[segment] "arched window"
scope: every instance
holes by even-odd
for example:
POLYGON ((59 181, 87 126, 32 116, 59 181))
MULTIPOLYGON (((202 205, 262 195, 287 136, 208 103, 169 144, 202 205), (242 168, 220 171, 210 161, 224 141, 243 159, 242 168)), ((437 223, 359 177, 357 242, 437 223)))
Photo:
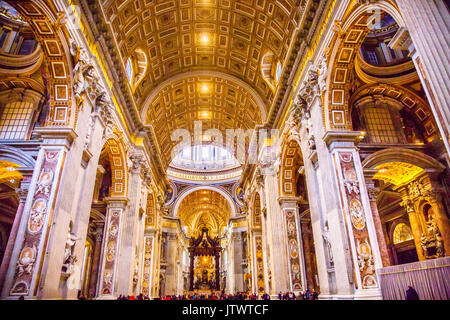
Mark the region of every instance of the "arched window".
POLYGON ((133 56, 127 59, 126 68, 126 73, 133 91, 134 92, 138 85, 143 80, 147 70, 148 64, 147 57, 144 51, 140 49, 136 49, 133 56))
POLYGON ((278 60, 276 68, 275 80, 277 84, 278 83, 281 76, 282 71, 282 67, 280 62, 278 60))
POLYGON ((405 242, 409 240, 413 239, 413 236, 410 228, 404 223, 401 223, 397 224, 393 232, 393 245, 405 242))
POLYGON ((394 126, 390 113, 387 107, 381 106, 375 107, 367 107, 365 110, 365 115, 367 124, 367 128, 371 137, 372 143, 397 143, 399 142, 397 133, 394 126))
POLYGON ((133 75, 133 70, 131 58, 129 58, 127 59, 126 68, 126 72, 129 82, 132 83, 133 75))
POLYGON ((281 62, 276 60, 273 52, 269 51, 262 57, 261 64, 261 70, 263 78, 274 92, 281 76, 282 72, 282 67, 281 62))
POLYGON ((235 158, 229 151, 223 148, 208 144, 206 145, 196 145, 191 147, 187 147, 180 151, 178 155, 171 161, 171 166, 188 169, 201 169, 205 170, 214 169, 220 169, 231 168, 239 166, 239 162, 235 158))
POLYGON ((14 140, 27 139, 29 133, 32 120, 34 107, 31 102, 22 102, 18 101, 16 102, 7 103, 4 108, 0 110, 0 139, 10 140, 14 140))

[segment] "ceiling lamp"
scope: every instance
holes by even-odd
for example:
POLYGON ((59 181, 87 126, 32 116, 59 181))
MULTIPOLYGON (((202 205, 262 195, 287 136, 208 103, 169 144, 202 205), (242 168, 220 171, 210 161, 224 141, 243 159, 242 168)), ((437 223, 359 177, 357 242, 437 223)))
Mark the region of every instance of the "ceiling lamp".
POLYGON ((211 90, 211 88, 209 84, 207 83, 202 83, 200 86, 200 92, 206 94, 210 92, 211 90))
MULTIPOLYGON (((207 120, 212 118, 212 113, 209 111, 200 111, 198 114, 198 118, 201 120, 207 120)), ((202 136, 204 137, 203 141, 205 141, 205 137, 207 139, 206 141, 210 140, 210 136, 202 136)))
POLYGON ((199 42, 203 45, 209 45, 211 42, 211 38, 210 34, 206 33, 201 33, 199 36, 199 42))

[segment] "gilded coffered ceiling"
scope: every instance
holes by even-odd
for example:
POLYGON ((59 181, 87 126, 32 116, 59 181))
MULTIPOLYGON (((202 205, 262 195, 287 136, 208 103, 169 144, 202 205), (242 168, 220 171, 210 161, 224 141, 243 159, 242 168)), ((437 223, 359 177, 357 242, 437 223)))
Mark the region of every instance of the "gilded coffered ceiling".
POLYGON ((224 144, 226 136, 226 129, 235 129, 240 128, 244 130, 250 129, 263 122, 263 108, 258 101, 258 96, 249 89, 241 85, 236 81, 223 75, 210 76, 206 74, 201 75, 181 77, 182 78, 171 82, 155 91, 149 102, 142 110, 142 116, 145 125, 152 126, 155 134, 158 139, 162 154, 165 156, 163 160, 166 167, 171 161, 171 150, 177 141, 172 141, 171 134, 177 129, 186 129, 193 133, 195 121, 201 120, 203 132, 212 128, 221 130, 224 144))
POLYGON ((181 72, 191 70, 216 70, 238 77, 254 87, 265 100, 270 101, 273 96, 271 89, 263 79, 260 67, 262 56, 270 50, 274 55, 275 59, 283 62, 286 57, 291 39, 300 21, 301 17, 298 7, 302 1, 298 0, 270 1, 266 0, 243 0, 239 1, 227 0, 145 0, 135 1, 108 0, 100 2, 106 19, 110 22, 124 62, 135 55, 136 50, 142 50, 147 56, 149 64, 148 71, 134 93, 138 103, 159 83, 181 72))
POLYGON ((292 41, 303 20, 306 8, 306 0, 286 0, 280 1, 258 0, 136 0, 132 1, 100 0, 101 12, 113 37, 124 68, 130 78, 130 87, 140 120, 156 140, 162 168, 166 169, 170 163, 174 144, 170 138, 173 131, 181 128, 193 131, 195 120, 202 120, 203 129, 216 128, 222 131, 225 139, 225 129, 250 129, 265 122, 275 96, 277 85, 292 45, 292 41), (268 69, 265 57, 269 57, 273 67, 268 69))
POLYGON ((217 192, 212 190, 198 190, 186 196, 179 205, 177 212, 177 216, 180 218, 182 225, 187 227, 186 231, 188 236, 196 235, 194 234, 204 226, 210 228, 210 235, 215 236, 220 236, 220 233, 227 224, 232 212, 230 205, 226 198, 217 192))
POLYGON ((408 163, 400 162, 390 162, 388 163, 382 164, 376 167, 378 171, 373 177, 373 179, 387 181, 385 182, 391 183, 396 186, 406 183, 410 182, 420 174, 424 172, 424 169, 408 163))

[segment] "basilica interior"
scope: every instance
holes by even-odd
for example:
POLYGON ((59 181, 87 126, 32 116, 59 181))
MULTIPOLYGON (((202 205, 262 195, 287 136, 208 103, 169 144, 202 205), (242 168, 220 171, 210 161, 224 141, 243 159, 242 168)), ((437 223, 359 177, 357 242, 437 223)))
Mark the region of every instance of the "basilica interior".
POLYGON ((320 299, 405 299, 405 290, 412 285, 422 299, 450 299, 450 93, 450 27, 449 8, 444 0, 62 0, 0 0, 0 299, 77 299, 82 295, 90 299, 115 299, 120 295, 144 295, 154 298, 198 292, 242 292, 271 295, 275 300, 279 292, 317 291, 320 299))

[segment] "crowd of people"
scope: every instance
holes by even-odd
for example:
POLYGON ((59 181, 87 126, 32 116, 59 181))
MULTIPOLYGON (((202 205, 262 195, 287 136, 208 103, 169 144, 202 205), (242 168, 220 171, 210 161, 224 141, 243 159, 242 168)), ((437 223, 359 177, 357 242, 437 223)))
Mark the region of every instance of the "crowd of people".
MULTIPOLYGON (((234 294, 227 294, 223 291, 221 292, 212 292, 208 294, 194 292, 190 294, 186 293, 182 295, 166 295, 159 298, 155 298, 152 300, 271 300, 270 294, 264 293, 260 295, 254 293, 238 292, 234 294)), ((314 289, 311 291, 308 289, 296 295, 294 292, 288 292, 282 293, 281 291, 278 295, 278 300, 318 300, 318 293, 314 289)), ((151 300, 150 297, 141 293, 137 296, 130 296, 120 295, 116 300, 151 300)))
POLYGON ((278 297, 279 300, 318 300, 318 294, 313 288, 311 292, 308 288, 306 291, 301 292, 297 295, 293 292, 284 292, 286 293, 279 292, 278 297))
POLYGON ((131 295, 133 296, 128 295, 126 296, 121 294, 117 299, 118 300, 151 300, 149 296, 141 293, 139 295, 135 296, 131 295))

